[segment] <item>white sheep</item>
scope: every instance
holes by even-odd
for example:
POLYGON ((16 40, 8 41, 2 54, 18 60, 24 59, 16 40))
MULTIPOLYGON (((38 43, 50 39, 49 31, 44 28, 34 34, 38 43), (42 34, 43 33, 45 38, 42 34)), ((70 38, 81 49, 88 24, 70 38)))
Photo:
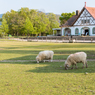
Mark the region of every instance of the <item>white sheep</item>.
POLYGON ((86 64, 86 69, 88 67, 87 64, 86 57, 87 59, 87 54, 84 52, 76 52, 78 53, 70 54, 65 62, 65 68, 67 71, 68 67, 70 67, 72 64, 72 68, 70 69, 73 69, 73 65, 75 65, 76 69, 77 69, 77 68, 76 64, 82 62, 83 64, 83 69, 85 64, 86 64))
POLYGON ((45 50, 47 51, 43 51, 39 52, 39 53, 36 58, 37 63, 39 63, 39 61, 44 61, 45 63, 46 60, 50 60, 52 63, 54 52, 53 51, 45 50))

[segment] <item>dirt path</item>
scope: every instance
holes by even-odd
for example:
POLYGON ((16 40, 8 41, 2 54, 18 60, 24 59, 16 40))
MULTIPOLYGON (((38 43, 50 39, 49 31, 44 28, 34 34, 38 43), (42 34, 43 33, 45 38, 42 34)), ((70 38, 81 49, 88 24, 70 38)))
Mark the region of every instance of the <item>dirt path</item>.
MULTIPOLYGON (((36 62, 36 60, 0 60, 0 62, 36 62)), ((67 60, 53 60, 53 62, 65 62, 67 60)), ((87 59, 87 61, 95 61, 95 59, 87 59)))

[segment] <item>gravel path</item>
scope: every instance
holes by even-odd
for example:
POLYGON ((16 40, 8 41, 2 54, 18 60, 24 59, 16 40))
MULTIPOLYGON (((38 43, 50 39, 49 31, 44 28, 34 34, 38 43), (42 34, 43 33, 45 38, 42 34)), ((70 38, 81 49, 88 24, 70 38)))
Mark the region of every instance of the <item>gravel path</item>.
MULTIPOLYGON (((35 62, 37 60, 0 60, 0 62, 35 62)), ((67 60, 53 60, 53 62, 65 62, 67 60)), ((95 59, 87 59, 87 61, 95 61, 95 59)))

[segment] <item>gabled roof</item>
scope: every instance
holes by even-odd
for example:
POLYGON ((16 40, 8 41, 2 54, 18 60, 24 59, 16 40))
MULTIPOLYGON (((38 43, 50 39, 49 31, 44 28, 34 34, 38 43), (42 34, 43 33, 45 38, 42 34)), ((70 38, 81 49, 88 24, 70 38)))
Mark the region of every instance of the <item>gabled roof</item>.
POLYGON ((95 20, 95 7, 85 7, 92 16, 95 20))
POLYGON ((85 9, 89 12, 94 19, 95 19, 95 7, 85 7, 87 6, 83 7, 83 8, 79 14, 80 15, 75 15, 70 18, 70 20, 69 18, 65 24, 61 25, 63 27, 68 27, 66 26, 70 27, 68 26, 73 26, 74 24, 80 16, 84 10, 85 9))
POLYGON ((75 15, 73 16, 70 18, 69 18, 65 24, 61 25, 63 27, 67 27, 72 26, 72 24, 76 19, 78 16, 79 15, 75 15))

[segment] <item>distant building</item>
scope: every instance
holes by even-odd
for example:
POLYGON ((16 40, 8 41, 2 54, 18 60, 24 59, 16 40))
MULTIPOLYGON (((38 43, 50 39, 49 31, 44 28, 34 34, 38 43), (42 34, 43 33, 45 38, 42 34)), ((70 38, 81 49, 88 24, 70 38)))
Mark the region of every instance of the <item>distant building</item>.
POLYGON ((81 35, 85 36, 89 35, 90 36, 95 36, 95 7, 88 7, 87 8, 86 3, 85 1, 85 6, 83 8, 79 13, 78 9, 76 12, 76 15, 75 15, 68 20, 65 24, 61 25, 61 36, 66 36, 77 35, 81 36, 81 35))

